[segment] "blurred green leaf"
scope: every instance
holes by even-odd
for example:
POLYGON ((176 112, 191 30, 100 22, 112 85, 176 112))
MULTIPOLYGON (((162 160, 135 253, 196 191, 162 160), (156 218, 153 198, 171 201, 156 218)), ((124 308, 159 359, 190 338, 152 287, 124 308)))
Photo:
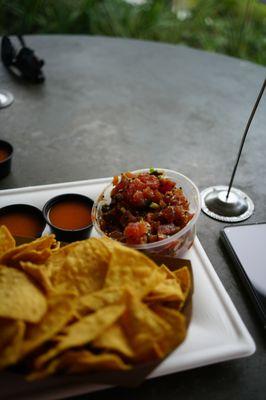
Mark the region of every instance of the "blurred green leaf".
POLYGON ((180 43, 210 51, 214 51, 250 60, 261 64, 266 65, 266 5, 254 0, 163 0, 147 0, 145 4, 133 5, 123 0, 0 0, 0 34, 50 33, 65 33, 115 36, 173 43, 180 43))

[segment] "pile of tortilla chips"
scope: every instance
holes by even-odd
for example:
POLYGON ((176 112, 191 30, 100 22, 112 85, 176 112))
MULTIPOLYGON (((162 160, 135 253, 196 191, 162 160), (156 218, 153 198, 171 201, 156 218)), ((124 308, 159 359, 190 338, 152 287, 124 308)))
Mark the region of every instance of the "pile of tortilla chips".
POLYGON ((191 290, 191 276, 187 266, 172 272, 164 265, 159 267, 150 259, 141 253, 126 247, 113 240, 92 238, 84 241, 72 243, 60 248, 53 235, 45 236, 32 242, 16 247, 15 240, 3 225, 0 229, 0 369, 15 365, 27 371, 29 379, 37 379, 56 373, 75 373, 111 370, 127 370, 151 361, 160 360, 184 340, 187 329, 187 322, 183 310, 187 297, 191 290))

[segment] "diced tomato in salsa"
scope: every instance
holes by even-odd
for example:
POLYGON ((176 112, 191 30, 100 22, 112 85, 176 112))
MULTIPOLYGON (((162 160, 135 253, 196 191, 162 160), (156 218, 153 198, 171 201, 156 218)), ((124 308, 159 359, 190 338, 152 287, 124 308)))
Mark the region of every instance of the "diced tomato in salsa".
POLYGON ((164 194, 169 191, 170 191, 176 186, 175 182, 171 181, 170 179, 166 179, 162 178, 160 181, 160 185, 159 188, 160 192, 164 194))
POLYGON ((114 187, 111 192, 111 204, 103 206, 100 221, 100 227, 108 236, 128 244, 142 244, 155 242, 166 238, 176 233, 186 225, 194 215, 189 212, 189 203, 184 194, 182 188, 176 186, 175 182, 165 177, 160 171, 151 171, 153 172, 135 173, 129 172, 122 174, 120 178, 116 177, 113 180, 114 187))
POLYGON ((147 242, 147 235, 149 231, 149 224, 144 222, 145 221, 139 221, 141 222, 129 223, 124 230, 124 234, 127 239, 127 243, 132 244, 148 243, 147 242))

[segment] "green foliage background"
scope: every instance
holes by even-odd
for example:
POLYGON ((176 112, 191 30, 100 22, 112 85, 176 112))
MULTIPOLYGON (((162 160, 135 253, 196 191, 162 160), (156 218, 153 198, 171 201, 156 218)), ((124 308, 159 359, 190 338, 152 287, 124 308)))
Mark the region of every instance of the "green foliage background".
POLYGON ((190 46, 231 55, 266 65, 266 5, 257 0, 169 0, 147 0, 146 4, 138 5, 129 4, 123 0, 0 0, 0 34, 54 33, 82 34, 115 36, 151 40, 172 43, 181 43, 190 46))

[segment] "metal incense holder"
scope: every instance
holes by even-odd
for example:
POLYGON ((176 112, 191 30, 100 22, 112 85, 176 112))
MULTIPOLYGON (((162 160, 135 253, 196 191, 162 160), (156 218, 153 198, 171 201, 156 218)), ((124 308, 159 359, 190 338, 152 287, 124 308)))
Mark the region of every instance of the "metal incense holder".
POLYGON ((235 165, 231 177, 230 182, 228 186, 212 186, 206 189, 201 192, 202 210, 205 214, 217 220, 225 222, 239 222, 245 220, 251 216, 254 211, 254 203, 248 195, 242 191, 233 187, 232 186, 242 151, 249 128, 262 96, 266 86, 266 79, 265 79, 255 103, 248 121, 242 138, 235 165))
POLYGON ((9 92, 5 90, 0 90, 0 109, 3 108, 10 106, 12 104, 14 100, 14 96, 9 92))
POLYGON ((228 198, 226 197, 228 192, 228 186, 213 186, 206 189, 201 192, 202 206, 202 211, 206 214, 212 218, 222 221, 227 222, 238 222, 243 221, 251 216, 254 210, 254 204, 250 197, 248 196, 242 191, 233 187, 230 192, 228 198))

